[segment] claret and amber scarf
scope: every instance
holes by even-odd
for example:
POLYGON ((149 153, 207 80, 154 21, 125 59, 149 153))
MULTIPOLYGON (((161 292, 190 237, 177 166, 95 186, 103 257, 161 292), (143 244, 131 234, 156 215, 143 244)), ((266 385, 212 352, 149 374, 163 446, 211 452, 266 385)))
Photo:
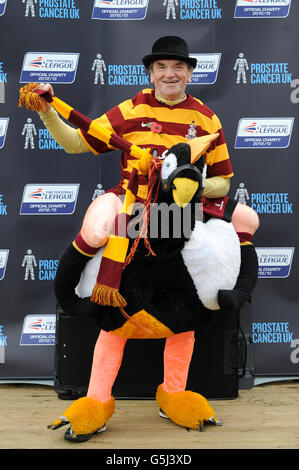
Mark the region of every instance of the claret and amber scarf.
POLYGON ((65 119, 94 137, 116 148, 128 153, 139 160, 138 168, 134 168, 131 173, 123 204, 116 218, 114 230, 105 246, 96 284, 92 292, 91 301, 103 305, 118 306, 124 315, 129 318, 124 309, 126 301, 121 295, 119 291, 123 268, 131 261, 141 236, 144 237, 145 244, 153 255, 146 237, 146 233, 148 222, 150 202, 157 197, 159 185, 155 184, 160 181, 161 161, 153 158, 150 149, 145 150, 112 133, 51 94, 38 89, 38 83, 29 83, 20 89, 19 107, 26 107, 27 109, 41 112, 45 110, 45 103, 41 96, 65 119), (148 194, 145 203, 141 232, 133 244, 131 251, 128 256, 129 241, 127 233, 119 234, 119 227, 127 227, 137 195, 139 174, 148 176, 148 194), (154 186, 157 192, 153 195, 154 186))

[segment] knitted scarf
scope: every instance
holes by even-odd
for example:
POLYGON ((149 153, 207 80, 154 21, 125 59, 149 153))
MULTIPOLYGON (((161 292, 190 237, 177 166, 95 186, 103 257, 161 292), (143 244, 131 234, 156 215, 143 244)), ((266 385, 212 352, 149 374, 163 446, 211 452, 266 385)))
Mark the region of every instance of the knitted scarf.
MULTIPOLYGON (((123 311, 126 301, 121 295, 119 291, 123 268, 131 261, 141 236, 145 238, 145 244, 153 255, 146 237, 149 213, 149 205, 153 196, 153 189, 157 181, 160 181, 161 162, 157 159, 153 159, 150 149, 144 150, 102 127, 56 97, 47 92, 37 89, 38 83, 29 83, 20 89, 19 107, 25 107, 30 110, 45 112, 45 104, 41 96, 63 117, 77 127, 82 129, 94 137, 116 148, 131 154, 135 158, 139 159, 138 169, 134 168, 131 173, 122 207, 116 217, 114 229, 109 238, 104 250, 96 284, 92 292, 91 301, 103 305, 117 306, 127 318, 131 318, 123 311), (148 194, 145 204, 145 211, 141 231, 138 237, 134 242, 131 252, 127 257, 129 242, 127 228, 137 195, 138 187, 138 170, 143 175, 148 175, 148 194), (119 234, 119 227, 126 227, 126 234, 119 234)), ((159 184, 154 199, 156 200, 159 188, 159 184)))

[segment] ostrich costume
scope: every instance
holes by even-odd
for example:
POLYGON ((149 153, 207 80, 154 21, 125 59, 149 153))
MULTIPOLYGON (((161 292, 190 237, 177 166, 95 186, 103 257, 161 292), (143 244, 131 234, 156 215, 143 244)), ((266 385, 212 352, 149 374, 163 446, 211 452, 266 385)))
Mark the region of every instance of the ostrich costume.
MULTIPOLYGON (((213 317, 213 313, 225 314, 225 310, 238 309, 249 298, 257 280, 257 260, 253 245, 248 243, 240 248, 240 243, 229 217, 225 220, 204 217, 204 221, 200 220, 198 208, 205 182, 205 167, 204 154, 215 136, 205 136, 184 144, 178 144, 170 149, 163 163, 135 146, 125 143, 138 156, 143 174, 148 175, 149 194, 147 203, 157 202, 177 206, 184 221, 184 213, 191 208, 189 231, 181 230, 179 238, 175 232, 175 226, 168 223, 168 238, 162 237, 163 221, 158 224, 158 237, 151 238, 151 234, 147 232, 150 220, 148 206, 142 221, 148 236, 134 240, 113 234, 104 248, 87 256, 78 251, 74 243, 68 248, 61 258, 55 281, 55 291, 58 302, 68 315, 92 316, 102 329, 96 344, 87 396, 77 400, 48 428, 56 429, 70 422, 64 438, 74 442, 87 441, 94 433, 105 431, 107 422, 114 412, 115 402, 111 392, 122 361, 125 344, 128 338, 166 338, 164 357, 164 380, 157 390, 156 398, 163 416, 171 419, 175 424, 193 429, 199 429, 206 423, 216 423, 215 413, 205 398, 197 393, 185 390, 194 343, 194 331, 204 327, 213 317), (107 258, 112 272, 119 278, 116 287, 108 284, 116 280, 106 268, 107 258)), ((138 180, 132 172, 124 204, 117 220, 125 219, 129 229, 131 219, 130 209, 137 193, 138 180)), ((91 125, 81 114, 78 119, 97 137, 103 138, 102 130, 91 125)), ((65 114, 65 105, 59 101, 58 110, 76 121, 78 114, 68 106, 65 114)), ((113 135, 113 145, 123 145, 120 138, 116 140, 113 135)), ((55 107, 57 99, 49 96, 50 103, 55 107)), ((111 136, 104 135, 105 140, 111 140, 111 136)))

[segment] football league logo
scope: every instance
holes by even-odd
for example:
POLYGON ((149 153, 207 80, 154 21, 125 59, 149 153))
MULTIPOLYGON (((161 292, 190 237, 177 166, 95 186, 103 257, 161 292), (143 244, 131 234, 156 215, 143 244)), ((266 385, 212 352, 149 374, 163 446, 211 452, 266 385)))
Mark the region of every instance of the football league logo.
POLYGON ((4 15, 6 7, 7 1, 8 0, 0 0, 0 16, 4 15))
POLYGON ((289 14, 291 4, 291 0, 237 0, 236 3, 234 18, 271 18, 273 17, 278 18, 283 18, 288 16, 289 14))
POLYGON ((29 52, 25 54, 20 79, 20 83, 37 82, 42 82, 72 84, 75 80, 79 58, 79 53, 53 52, 55 53, 29 52))
POLYGON ((92 19, 105 20, 143 20, 146 16, 149 0, 95 0, 92 15, 92 19))
POLYGON ((294 118, 244 118, 239 121, 235 143, 235 148, 246 149, 258 149, 287 148, 289 145, 292 133, 294 118))

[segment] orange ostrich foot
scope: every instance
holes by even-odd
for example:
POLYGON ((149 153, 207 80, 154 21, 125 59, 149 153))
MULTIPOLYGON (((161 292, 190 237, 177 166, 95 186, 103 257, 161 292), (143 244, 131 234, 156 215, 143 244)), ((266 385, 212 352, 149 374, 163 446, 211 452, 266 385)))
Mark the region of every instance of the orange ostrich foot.
POLYGON ((106 423, 111 416, 114 414, 115 402, 112 396, 108 402, 101 402, 89 397, 84 397, 75 401, 69 406, 61 417, 48 426, 49 429, 57 429, 66 424, 71 424, 71 427, 65 432, 65 439, 68 440, 78 442, 83 442, 89 439, 95 433, 104 431, 106 428, 106 423))
POLYGON ((168 418, 177 425, 185 427, 189 429, 199 430, 203 429, 204 424, 220 424, 216 419, 214 411, 207 401, 205 397, 195 392, 190 391, 174 392, 170 393, 165 391, 162 385, 157 388, 156 399, 160 407, 160 416, 168 418))

